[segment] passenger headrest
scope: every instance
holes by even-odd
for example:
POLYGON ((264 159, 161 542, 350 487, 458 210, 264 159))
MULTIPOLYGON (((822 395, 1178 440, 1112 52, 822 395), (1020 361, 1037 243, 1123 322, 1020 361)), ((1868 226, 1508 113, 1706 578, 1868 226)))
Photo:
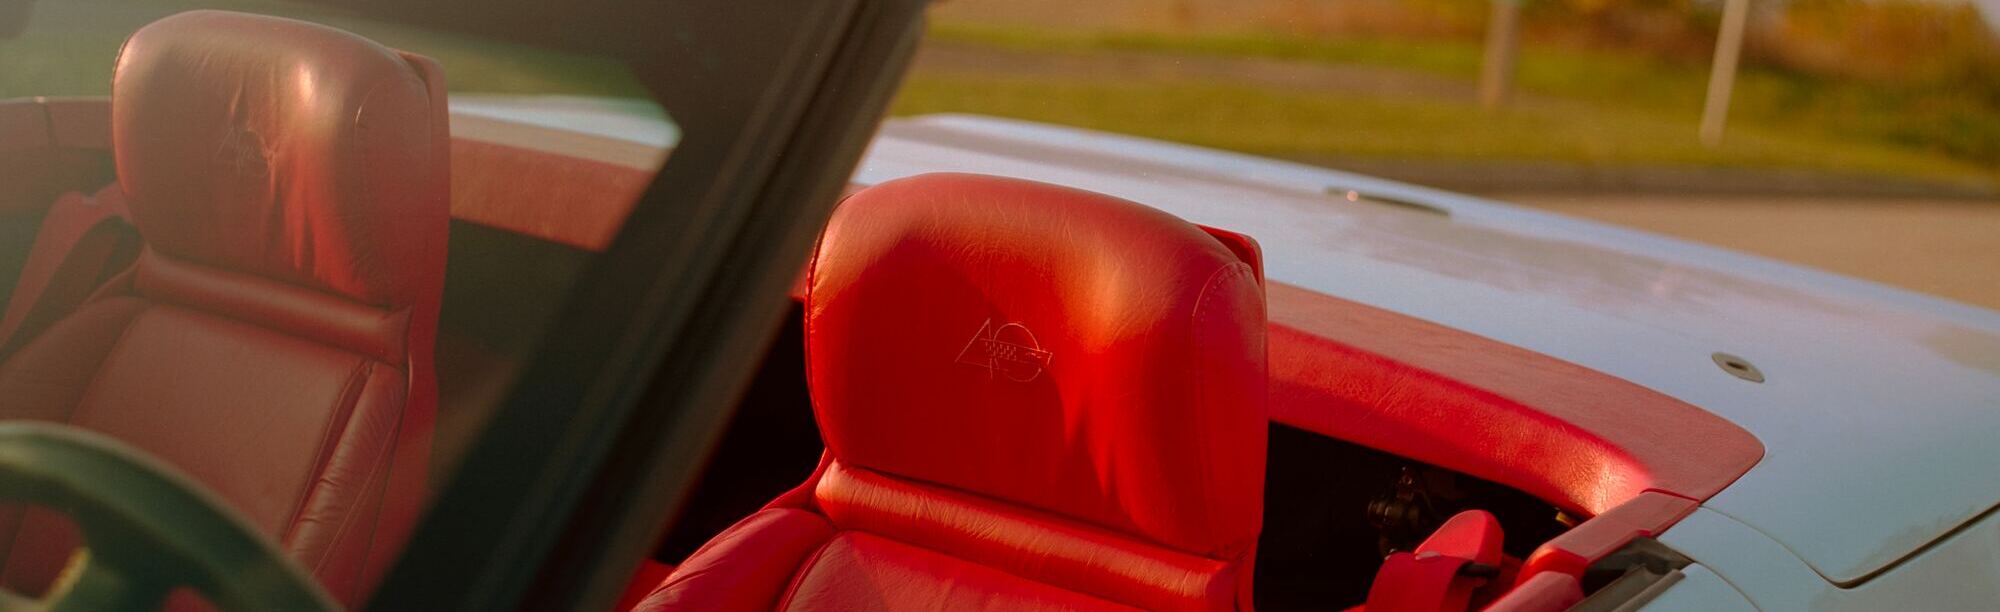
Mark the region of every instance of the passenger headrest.
POLYGON ((283 280, 378 305, 408 304, 437 282, 431 260, 442 266, 442 237, 448 218, 448 132, 441 79, 430 60, 397 52, 343 31, 293 20, 217 11, 195 11, 161 19, 132 34, 119 54, 112 86, 112 135, 117 172, 134 221, 151 250, 187 261, 283 280))
POLYGON ((1256 269, 1200 228, 1158 210, 1094 193, 1013 179, 959 174, 931 174, 880 184, 851 196, 833 215, 810 266, 805 327, 810 388, 823 436, 835 461, 925 483, 971 492, 1113 529, 1194 553, 1237 554, 1253 543, 1260 524, 1266 442, 1265 307, 1256 269))

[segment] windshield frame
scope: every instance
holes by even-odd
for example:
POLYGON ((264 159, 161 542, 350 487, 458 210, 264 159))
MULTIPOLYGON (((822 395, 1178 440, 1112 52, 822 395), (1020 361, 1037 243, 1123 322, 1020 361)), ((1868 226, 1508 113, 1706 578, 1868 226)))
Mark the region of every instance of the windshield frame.
POLYGON ((661 3, 615 0, 551 3, 522 0, 449 0, 410 6, 396 0, 329 1, 374 17, 621 58, 682 128, 682 138, 608 248, 588 264, 532 359, 461 462, 441 485, 401 558, 368 604, 370 609, 608 609, 675 514, 788 306, 788 294, 810 247, 883 115, 921 36, 923 0, 832 0, 802 4, 780 0, 682 0, 661 3))

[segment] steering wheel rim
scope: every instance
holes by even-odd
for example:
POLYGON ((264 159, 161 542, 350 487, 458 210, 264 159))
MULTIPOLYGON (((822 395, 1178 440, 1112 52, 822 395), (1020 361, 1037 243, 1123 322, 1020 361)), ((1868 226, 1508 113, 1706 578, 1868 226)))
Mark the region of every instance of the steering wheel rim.
POLYGON ((172 589, 190 586, 223 610, 334 610, 338 608, 317 582, 202 485, 175 469, 108 436, 61 424, 30 422, 0 423, 0 501, 30 503, 69 515, 82 533, 85 558, 65 571, 64 579, 39 601, 0 591, 0 610, 26 606, 58 611, 158 609, 172 589))

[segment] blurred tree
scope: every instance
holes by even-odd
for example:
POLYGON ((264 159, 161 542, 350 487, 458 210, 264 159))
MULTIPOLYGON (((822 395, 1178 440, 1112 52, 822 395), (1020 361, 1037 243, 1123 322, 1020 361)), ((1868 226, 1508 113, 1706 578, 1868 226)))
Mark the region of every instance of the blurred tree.
POLYGON ((1699 131, 1700 140, 1711 148, 1721 144, 1739 63, 1741 49, 1749 11, 1749 0, 1727 0, 1717 38, 1716 49, 1710 68, 1710 74, 1699 131))
POLYGON ((1504 105, 1511 92, 1516 60, 1518 55, 1521 5, 1522 0, 1489 0, 1492 6, 1488 24, 1480 74, 1479 95, 1481 106, 1490 111, 1504 105))

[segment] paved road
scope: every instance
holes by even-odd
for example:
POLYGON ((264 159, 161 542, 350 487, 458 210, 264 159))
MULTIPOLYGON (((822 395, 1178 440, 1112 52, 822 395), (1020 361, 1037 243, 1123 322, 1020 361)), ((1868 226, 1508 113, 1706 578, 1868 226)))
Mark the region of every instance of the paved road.
POLYGON ((1496 199, 1748 252, 1898 286, 2000 311, 2000 203, 1956 200, 1732 197, 1683 197, 1648 195, 1594 195, 1496 194, 1496 199))

